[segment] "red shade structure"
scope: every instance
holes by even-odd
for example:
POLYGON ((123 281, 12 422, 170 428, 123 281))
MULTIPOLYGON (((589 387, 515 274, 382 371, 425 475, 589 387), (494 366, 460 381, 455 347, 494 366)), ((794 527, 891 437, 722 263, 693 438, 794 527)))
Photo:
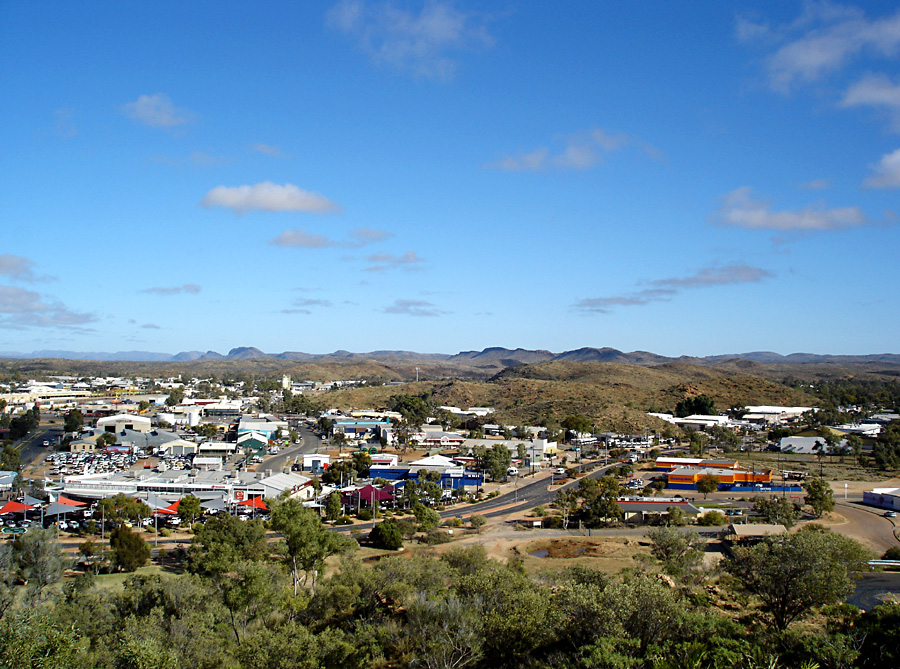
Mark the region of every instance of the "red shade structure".
POLYGON ((86 505, 86 503, 73 500, 61 496, 57 499, 57 503, 62 504, 73 507, 84 506, 86 505))
POLYGON ((262 496, 258 496, 253 498, 248 499, 238 502, 238 506, 246 506, 264 511, 268 511, 268 509, 264 503, 262 496))
POLYGON ((169 515, 177 515, 179 505, 181 500, 179 499, 174 502, 168 506, 154 511, 154 515, 164 514, 169 515))
POLYGON ((22 512, 35 509, 36 507, 18 502, 14 500, 9 500, 0 510, 0 514, 5 514, 9 513, 22 512))

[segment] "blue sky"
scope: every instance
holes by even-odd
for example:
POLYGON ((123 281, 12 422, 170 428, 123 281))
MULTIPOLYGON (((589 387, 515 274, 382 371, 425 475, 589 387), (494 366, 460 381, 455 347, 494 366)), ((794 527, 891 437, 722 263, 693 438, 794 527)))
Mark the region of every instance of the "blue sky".
POLYGON ((448 353, 494 346, 566 350, 592 345, 692 356, 760 350, 850 354, 898 351, 900 262, 900 12, 895 3, 689 2, 346 2, 3 3, 0 7, 0 351, 183 351, 255 346, 267 352, 399 349, 448 353))

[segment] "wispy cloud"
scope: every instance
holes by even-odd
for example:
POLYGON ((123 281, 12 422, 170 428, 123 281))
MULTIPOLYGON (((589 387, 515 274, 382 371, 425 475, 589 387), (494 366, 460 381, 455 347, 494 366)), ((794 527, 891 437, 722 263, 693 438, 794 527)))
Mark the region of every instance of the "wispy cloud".
POLYGON ((184 294, 198 294, 201 290, 201 286, 194 284, 185 284, 181 286, 169 287, 155 287, 144 289, 138 292, 149 294, 153 294, 162 296, 166 296, 184 294))
POLYGON ((636 147, 655 160, 662 159, 662 152, 646 143, 621 133, 609 133, 601 129, 595 128, 584 132, 557 137, 558 145, 554 151, 547 147, 540 147, 534 150, 506 156, 484 165, 485 168, 509 171, 539 171, 551 169, 563 169, 586 170, 604 162, 606 156, 616 152, 629 145, 636 147))
POLYGON ((723 196, 723 206, 709 218, 712 222, 719 225, 757 229, 804 232, 841 229, 861 226, 872 223, 858 207, 826 208, 822 203, 804 209, 774 211, 768 201, 754 198, 750 187, 741 187, 723 196))
POLYGON ((55 119, 55 127, 57 135, 64 138, 71 138, 77 136, 79 132, 74 122, 74 111, 66 108, 61 108, 54 111, 55 119))
POLYGON ((401 255, 396 255, 388 253, 378 253, 369 255, 366 259, 369 264, 365 269, 370 272, 377 272, 400 268, 409 269, 418 269, 424 260, 413 251, 409 251, 401 255))
POLYGON ((308 233, 301 229, 286 230, 270 241, 270 244, 277 246, 315 249, 316 248, 358 248, 383 241, 394 235, 386 231, 366 228, 357 228, 349 232, 346 240, 336 240, 323 235, 308 233))
POLYGON ((312 314, 314 308, 328 308, 332 306, 332 302, 326 299, 298 298, 293 300, 290 307, 282 310, 281 313, 288 314, 303 314, 307 315, 312 314))
POLYGON ((91 330, 83 326, 96 321, 97 317, 93 314, 72 311, 56 299, 44 299, 39 293, 19 287, 0 285, 0 327, 11 329, 40 328, 63 328, 73 332, 85 332, 91 330))
POLYGON ((436 308, 434 304, 421 300, 398 299, 392 304, 387 306, 383 309, 383 313, 391 314, 406 315, 418 317, 429 317, 438 316, 447 313, 436 308))
POLYGON ((168 96, 163 93, 157 93, 153 95, 140 95, 136 101, 125 104, 122 108, 123 112, 131 119, 152 127, 170 128, 188 123, 192 120, 192 114, 188 110, 176 108, 168 96))
POLYGON ((142 324, 141 327, 143 329, 150 329, 157 330, 162 328, 158 325, 152 323, 142 324))
POLYGON ((240 214, 253 210, 275 212, 296 211, 321 214, 339 211, 338 205, 322 195, 301 189, 291 184, 280 185, 269 182, 233 187, 219 186, 210 190, 199 203, 204 207, 223 207, 231 209, 240 214))
POLYGON ((891 189, 900 188, 900 148, 884 156, 883 156, 877 165, 873 166, 873 174, 865 180, 864 185, 875 188, 889 188, 891 189))
POLYGON ((250 144, 250 150, 254 152, 263 154, 272 157, 277 157, 279 158, 288 156, 280 147, 263 143, 250 144))
POLYGON ((851 86, 847 91, 840 104, 844 107, 869 106, 884 110, 890 115, 894 130, 900 132, 900 84, 894 83, 884 74, 870 74, 851 86))
POLYGON ((824 190, 829 189, 831 185, 829 179, 818 179, 798 184, 798 187, 805 190, 824 190))
POLYGON ((336 5, 327 15, 328 24, 356 41, 358 47, 376 63, 419 76, 448 79, 454 75, 456 68, 456 55, 473 48, 482 49, 493 45, 493 40, 488 32, 484 17, 456 9, 452 3, 435 0, 426 2, 418 14, 389 2, 377 2, 367 3, 360 0, 344 0, 336 5))
POLYGON ((773 276, 769 271, 757 267, 740 264, 707 267, 689 276, 655 280, 648 283, 648 287, 620 295, 582 299, 573 305, 573 309, 584 312, 607 313, 616 307, 629 306, 639 306, 662 301, 668 301, 684 290, 748 283, 756 283, 773 276))
POLYGON ((766 45, 775 44, 780 46, 766 58, 770 84, 774 89, 786 92, 799 82, 812 82, 839 70, 856 58, 866 56, 889 58, 895 56, 900 42, 900 12, 880 18, 870 19, 859 9, 826 2, 806 2, 801 17, 789 24, 773 27, 743 18, 737 22, 737 37, 744 41, 763 41, 766 45))
POLYGON ((0 254, 0 276, 5 276, 18 281, 32 282, 52 280, 56 277, 45 275, 37 275, 34 271, 34 261, 28 258, 11 254, 0 254))
POLYGON ((327 237, 317 234, 311 234, 300 229, 286 230, 270 241, 270 244, 277 246, 284 247, 302 248, 313 249, 334 247, 338 246, 337 242, 327 237))

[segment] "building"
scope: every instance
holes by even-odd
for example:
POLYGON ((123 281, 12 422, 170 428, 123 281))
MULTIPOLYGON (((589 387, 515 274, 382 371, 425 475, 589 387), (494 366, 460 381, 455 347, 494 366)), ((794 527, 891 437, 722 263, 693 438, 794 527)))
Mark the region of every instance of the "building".
POLYGON ((719 459, 691 458, 667 457, 659 457, 656 461, 656 471, 669 471, 681 467, 707 467, 731 469, 740 469, 739 462, 733 460, 719 459))
POLYGON ((871 491, 865 491, 863 494, 863 503, 889 510, 900 511, 900 488, 876 488, 871 491))
POLYGON ((697 490, 697 483, 702 477, 710 475, 719 478, 719 490, 729 490, 735 487, 752 486, 771 486, 772 476, 772 470, 753 470, 712 467, 679 467, 670 471, 667 475, 667 487, 672 489, 691 490, 697 490))
MULTIPOLYGON (((782 452, 797 454, 817 455, 821 453, 823 455, 831 455, 824 437, 801 437, 793 436, 782 438, 779 443, 779 447, 782 452)), ((848 448, 847 440, 843 439, 833 448, 836 448, 835 454, 845 453, 848 448)))
POLYGON ((629 497, 624 497, 617 500, 618 505, 623 512, 623 521, 628 522, 645 522, 652 517, 657 517, 663 515, 668 515, 670 508, 677 508, 682 510, 685 514, 694 517, 702 512, 691 503, 679 497, 673 498, 629 497))
POLYGON ((150 432, 152 428, 150 417, 128 414, 127 413, 98 418, 96 425, 97 429, 107 432, 117 433, 123 430, 130 430, 142 433, 150 432))

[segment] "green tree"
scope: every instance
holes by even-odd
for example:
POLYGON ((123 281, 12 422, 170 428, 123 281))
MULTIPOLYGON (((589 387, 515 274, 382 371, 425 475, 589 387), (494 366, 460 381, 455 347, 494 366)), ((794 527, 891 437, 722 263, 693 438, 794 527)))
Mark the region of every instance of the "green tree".
POLYGON ((773 628, 780 632, 815 607, 841 601, 853 588, 852 575, 865 569, 870 556, 865 548, 853 539, 826 531, 804 530, 799 532, 770 537, 750 548, 736 548, 731 559, 724 562, 725 570, 739 579, 747 590, 759 598, 773 628))
POLYGON ((578 494, 581 501, 580 513, 586 525, 590 527, 595 527, 621 521, 623 513, 618 503, 618 498, 621 492, 621 487, 616 479, 610 476, 605 476, 599 479, 588 477, 580 479, 578 487, 578 494))
POLYGON ((97 447, 101 449, 105 448, 108 446, 114 446, 117 442, 117 437, 115 433, 109 432, 105 432, 97 437, 96 443, 97 447))
POLYGON ((193 495, 187 495, 182 497, 179 503, 178 510, 179 515, 183 518, 190 519, 189 523, 193 524, 193 520, 200 515, 202 511, 200 499, 193 495))
POLYGON ((696 485, 697 489, 704 497, 705 500, 709 493, 716 492, 718 489, 721 482, 720 477, 710 474, 705 474, 699 478, 696 485))
POLYGON ((126 526, 121 526, 114 529, 110 535, 110 545, 113 555, 113 565, 127 572, 131 572, 147 563, 150 557, 151 550, 149 544, 139 535, 126 526))
POLYGON ((185 396, 184 389, 179 387, 180 388, 173 388, 170 392, 165 401, 165 404, 170 407, 178 405, 183 402, 185 396))
POLYGON ((684 418, 691 415, 717 415, 714 401, 705 394, 702 394, 691 398, 686 398, 677 403, 675 410, 675 415, 680 418, 684 418))
POLYGON ((352 540, 323 526, 317 514, 310 509, 303 507, 299 500, 290 497, 277 500, 271 507, 271 527, 284 536, 278 544, 284 556, 284 561, 291 575, 294 595, 299 595, 299 588, 308 584, 315 591, 317 575, 321 570, 327 557, 349 550, 353 544, 352 540))
POLYGON ((142 501, 128 496, 122 493, 118 493, 115 497, 102 499, 98 503, 100 508, 99 515, 108 520, 116 521, 126 519, 124 520, 136 521, 142 518, 150 517, 152 512, 148 505, 142 501))
POLYGON ((401 530, 393 520, 388 520, 383 522, 376 524, 370 533, 369 539, 374 547, 386 550, 397 550, 402 547, 402 537, 401 530))
POLYGON ((483 515, 477 514, 472 514, 469 519, 470 525, 476 532, 480 534, 481 529, 486 523, 486 519, 483 515))
POLYGON ((360 450, 353 453, 351 457, 353 468, 357 473, 360 478, 367 478, 372 464, 372 460, 370 454, 364 450, 360 450))
POLYGON ((217 579, 229 572, 233 565, 240 561, 254 561, 263 559, 268 551, 265 529, 259 520, 241 521, 236 517, 225 514, 218 514, 199 527, 189 548, 187 566, 189 571, 217 579))
POLYGON ((412 508, 413 513, 422 530, 427 530, 436 527, 440 525, 441 519, 439 513, 433 509, 424 505, 420 502, 416 502, 412 508))
POLYGON ((593 429, 593 425, 590 419, 581 414, 567 415, 560 425, 566 430, 578 434, 587 434, 591 433, 593 429))
POLYGON ((84 425, 84 417, 82 411, 76 408, 67 412, 64 422, 64 430, 67 432, 76 432, 84 425))
POLYGON ((702 567, 705 543, 695 530, 684 531, 667 526, 661 526, 649 529, 646 535, 651 540, 651 552, 662 564, 665 571, 674 576, 687 579, 702 567))
POLYGON ((757 497, 753 499, 753 511, 760 515, 764 522, 772 524, 779 524, 783 525, 787 528, 791 528, 799 520, 800 514, 791 501, 782 497, 757 497))
POLYGON ((325 516, 327 520, 334 521, 338 519, 342 512, 342 508, 340 494, 336 492, 332 492, 327 498, 325 508, 325 516))
POLYGON ((848 450, 853 457, 855 462, 858 464, 862 449, 863 442, 861 437, 856 434, 849 434, 846 438, 848 450))
POLYGON ((833 510, 835 506, 832 489, 824 479, 818 478, 810 478, 802 484, 806 492, 804 502, 811 507, 815 516, 819 517, 833 510))
POLYGON ((29 589, 29 596, 34 599, 43 599, 49 587, 61 580, 65 561, 53 530, 31 529, 25 534, 17 535, 12 544, 11 559, 16 575, 29 589))

